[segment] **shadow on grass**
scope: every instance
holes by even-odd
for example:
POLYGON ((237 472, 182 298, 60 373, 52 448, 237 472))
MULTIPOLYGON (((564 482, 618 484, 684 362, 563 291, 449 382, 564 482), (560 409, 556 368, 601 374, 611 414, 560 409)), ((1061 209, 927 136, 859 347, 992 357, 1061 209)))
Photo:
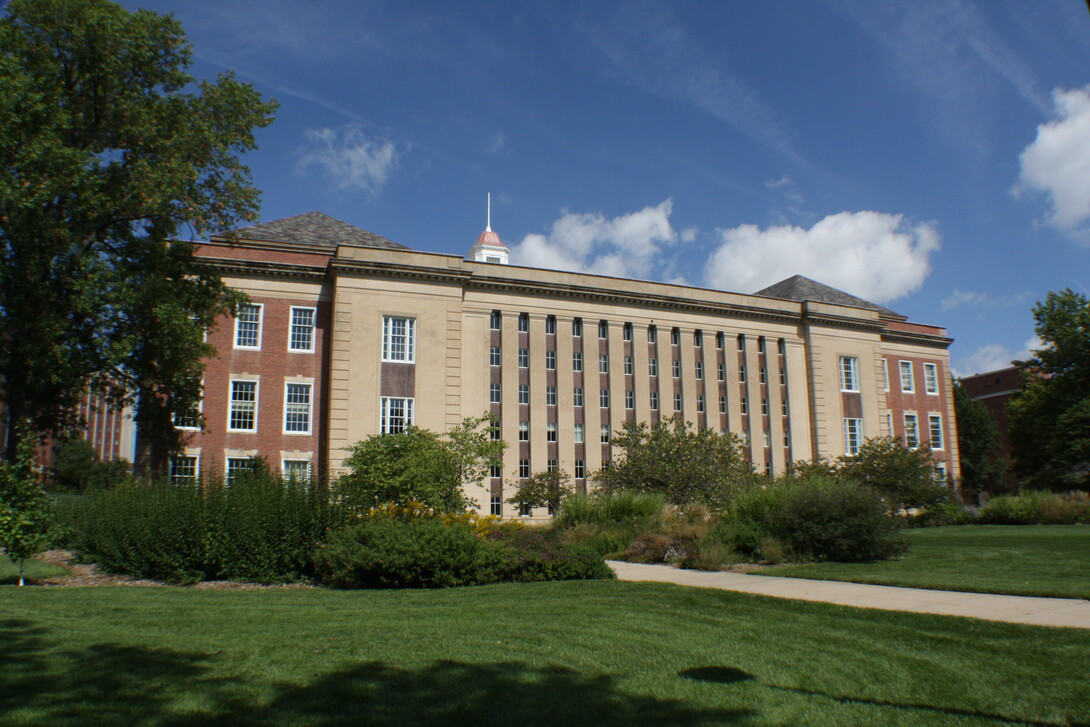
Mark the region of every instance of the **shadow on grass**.
POLYGON ((105 644, 79 649, 66 646, 61 638, 28 621, 0 621, 0 714, 9 715, 11 723, 33 727, 72 724, 114 726, 138 724, 189 727, 200 725, 314 725, 320 727, 474 724, 531 727, 550 725, 660 726, 664 725, 748 724, 753 713, 745 710, 705 709, 686 702, 625 693, 610 675, 587 675, 564 667, 541 668, 518 662, 479 664, 444 661, 407 669, 373 661, 326 673, 306 683, 277 684, 261 681, 259 674, 229 674, 215 666, 216 655, 105 644))
MULTIPOLYGON (((856 704, 914 712, 919 711, 954 717, 976 717, 994 721, 1001 724, 1024 725, 1030 727, 1090 727, 1085 723, 1080 722, 1076 723, 1067 722, 1059 723, 1014 718, 980 711, 926 704, 906 703, 830 694, 826 692, 770 684, 761 684, 770 689, 812 697, 826 698, 842 704, 856 704)), ((678 672, 678 676, 695 681, 724 684, 732 684, 747 682, 762 683, 755 676, 735 667, 725 666, 707 666, 692 668, 678 672)))

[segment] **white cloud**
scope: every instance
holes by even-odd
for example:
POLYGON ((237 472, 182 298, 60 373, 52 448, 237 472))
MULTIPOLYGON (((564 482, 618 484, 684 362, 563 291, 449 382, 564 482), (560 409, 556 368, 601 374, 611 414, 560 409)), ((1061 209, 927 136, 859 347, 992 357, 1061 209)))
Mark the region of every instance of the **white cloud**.
POLYGON ((347 124, 334 128, 308 129, 304 131, 306 142, 298 151, 298 169, 305 171, 315 168, 337 190, 356 188, 376 194, 381 188, 400 157, 396 144, 386 138, 368 138, 359 124, 347 124))
POLYGON ((705 282, 711 287, 740 292, 753 292, 797 273, 876 303, 888 302, 917 290, 930 272, 929 256, 939 248, 939 234, 930 224, 908 223, 903 216, 869 211, 831 214, 808 229, 795 226, 775 226, 763 230, 754 224, 718 230, 722 243, 708 261, 705 282))
POLYGON ((1026 341, 1023 348, 1014 354, 1007 346, 996 344, 990 344, 981 347, 968 356, 958 359, 953 366, 953 372, 956 377, 963 377, 993 371, 1010 367, 1013 361, 1023 361, 1035 356, 1037 351, 1042 347, 1043 342, 1035 335, 1026 341))
POLYGON ((986 308, 995 308, 1012 306, 1021 304, 1032 298, 1032 293, 1027 291, 1014 295, 995 295, 987 293, 956 289, 943 300, 941 306, 943 310, 948 310, 962 306, 970 306, 986 308))
POLYGON ((1053 91, 1054 119, 1037 127, 1037 138, 1024 149, 1020 156, 1021 169, 1019 189, 1037 190, 1048 195, 1051 206, 1048 223, 1086 243, 1090 243, 1090 230, 1087 225, 1090 214, 1090 115, 1090 86, 1081 89, 1069 90, 1057 89, 1053 91))
MULTIPOLYGON (((531 234, 512 247, 511 260, 514 264, 630 278, 649 278, 658 263, 656 257, 662 247, 678 240, 679 236, 670 223, 672 200, 668 199, 658 205, 613 218, 607 218, 599 213, 564 213, 554 222, 548 235, 531 234)), ((695 230, 686 230, 681 236, 688 238, 695 235, 695 230)))

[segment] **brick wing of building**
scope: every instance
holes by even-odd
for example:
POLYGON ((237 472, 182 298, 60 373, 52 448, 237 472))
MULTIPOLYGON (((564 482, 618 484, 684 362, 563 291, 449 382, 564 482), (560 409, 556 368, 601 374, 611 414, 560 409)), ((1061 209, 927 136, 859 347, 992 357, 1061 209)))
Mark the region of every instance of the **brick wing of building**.
POLYGON ((507 249, 489 226, 466 257, 416 251, 317 212, 239 229, 235 245, 216 237, 198 245, 198 256, 218 269, 228 284, 247 293, 252 302, 209 334, 220 355, 208 362, 202 407, 207 429, 187 432, 185 454, 172 462, 173 476, 233 471, 258 454, 286 472, 337 473, 350 445, 377 433, 398 431, 408 424, 443 432, 466 417, 491 412, 501 421, 500 435, 509 445, 503 466, 472 497, 498 514, 511 515, 502 484, 550 468, 564 469, 583 490, 590 474, 612 459, 610 436, 626 419, 656 423, 679 414, 696 425, 739 434, 757 468, 780 473, 791 461, 854 453, 866 437, 900 436, 911 446, 926 446, 954 482, 959 472, 946 330, 908 322, 904 316, 798 275, 752 295, 507 265, 507 249))

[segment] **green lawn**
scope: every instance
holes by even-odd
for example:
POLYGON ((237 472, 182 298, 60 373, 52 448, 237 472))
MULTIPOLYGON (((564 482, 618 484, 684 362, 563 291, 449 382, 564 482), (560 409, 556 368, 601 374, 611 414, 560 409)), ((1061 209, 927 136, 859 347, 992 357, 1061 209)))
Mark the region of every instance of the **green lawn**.
POLYGON ((766 575, 823 579, 949 590, 1090 599, 1090 525, 1007 526, 971 525, 908 530, 911 546, 906 555, 898 560, 869 563, 827 563, 772 567, 761 572, 766 575))
MULTIPOLYGON (((66 568, 35 560, 30 560, 25 563, 24 576, 29 580, 65 575, 67 572, 66 568)), ((6 555, 0 555, 0 585, 16 584, 18 580, 18 568, 6 555)))
POLYGON ((327 591, 323 590, 209 591, 175 588, 0 588, 0 713, 4 726, 76 726, 321 725, 444 725, 527 727, 563 725, 649 726, 700 725, 1072 725, 1090 722, 1090 632, 845 608, 662 584, 607 582, 564 582, 427 591, 327 591))

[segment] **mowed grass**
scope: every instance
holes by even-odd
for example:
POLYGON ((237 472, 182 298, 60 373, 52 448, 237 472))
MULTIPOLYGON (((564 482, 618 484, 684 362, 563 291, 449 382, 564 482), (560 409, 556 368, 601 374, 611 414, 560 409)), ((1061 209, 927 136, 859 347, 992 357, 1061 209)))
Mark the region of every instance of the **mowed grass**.
MULTIPOLYGON (((62 576, 67 573, 66 568, 32 559, 25 562, 24 567, 24 578, 28 580, 62 576)), ((19 572, 17 566, 5 555, 0 555, 0 585, 17 584, 19 572)))
POLYGON ((868 563, 827 563, 779 566, 761 571, 767 575, 835 580, 947 590, 1090 599, 1090 525, 1001 526, 968 525, 908 530, 911 545, 905 556, 896 560, 868 563))
POLYGON ((331 591, 316 589, 213 591, 176 588, 0 588, 0 713, 4 726, 38 726, 357 725, 552 727, 558 725, 654 726, 695 725, 1070 725, 1090 723, 1090 632, 847 608, 660 584, 609 582, 560 582, 427 591, 331 591))

